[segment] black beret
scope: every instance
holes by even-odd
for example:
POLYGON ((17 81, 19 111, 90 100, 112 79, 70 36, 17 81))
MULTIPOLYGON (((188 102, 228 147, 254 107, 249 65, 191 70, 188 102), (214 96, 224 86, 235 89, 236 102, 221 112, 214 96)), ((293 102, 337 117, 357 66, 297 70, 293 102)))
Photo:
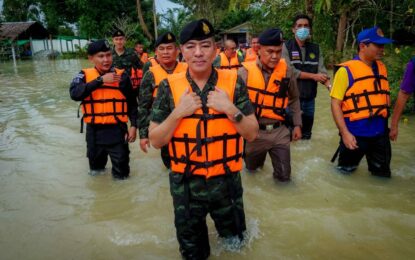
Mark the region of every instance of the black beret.
POLYGON ((268 29, 263 32, 259 35, 259 44, 266 46, 278 46, 282 44, 283 42, 283 36, 281 30, 277 28, 271 28, 273 29, 268 29))
POLYGON ((161 44, 174 43, 176 42, 176 38, 174 34, 170 32, 165 32, 167 33, 164 33, 157 38, 155 42, 155 46, 156 48, 161 44))
POLYGON ((110 50, 110 46, 107 40, 98 40, 89 44, 87 50, 88 55, 93 55, 99 52, 106 52, 110 50))
POLYGON ((122 30, 118 29, 115 29, 112 34, 112 38, 113 37, 125 36, 125 34, 122 30))
POLYGON ((183 44, 191 40, 203 40, 214 36, 215 32, 213 27, 209 21, 205 19, 201 19, 199 20, 193 21, 186 25, 182 30, 180 34, 180 44, 183 44))

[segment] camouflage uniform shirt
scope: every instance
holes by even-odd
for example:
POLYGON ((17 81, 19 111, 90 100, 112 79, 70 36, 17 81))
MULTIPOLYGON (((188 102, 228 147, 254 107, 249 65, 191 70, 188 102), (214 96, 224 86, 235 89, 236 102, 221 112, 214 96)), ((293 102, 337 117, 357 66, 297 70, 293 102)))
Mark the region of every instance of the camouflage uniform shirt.
POLYGON ((133 49, 129 48, 125 48, 123 53, 120 55, 118 55, 114 48, 112 51, 113 59, 113 64, 116 68, 120 69, 124 69, 129 73, 127 74, 131 75, 131 69, 132 67, 136 69, 141 69, 143 65, 136 53, 133 49))
MULTIPOLYGON (((152 71, 148 70, 144 75, 142 82, 139 89, 138 104, 138 115, 137 124, 139 127, 139 133, 140 139, 148 138, 148 125, 149 127, 151 108, 154 100, 153 95, 154 89, 156 88, 154 75, 152 71)), ((166 70, 167 74, 172 74, 177 65, 177 62, 176 65, 172 70, 166 70)), ((151 66, 150 61, 145 64, 150 63, 151 66)))

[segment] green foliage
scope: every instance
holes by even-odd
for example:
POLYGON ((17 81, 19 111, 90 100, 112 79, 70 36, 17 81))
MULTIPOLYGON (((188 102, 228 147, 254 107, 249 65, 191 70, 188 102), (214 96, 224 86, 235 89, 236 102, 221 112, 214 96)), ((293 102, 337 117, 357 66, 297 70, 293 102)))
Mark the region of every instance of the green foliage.
POLYGON ((188 9, 184 8, 175 8, 173 9, 168 9, 167 12, 161 15, 161 23, 159 26, 159 33, 161 34, 165 32, 169 31, 176 35, 176 37, 178 37, 183 26, 189 22, 193 19, 193 17, 188 9))
MULTIPOLYGON (((407 64, 413 55, 415 55, 415 47, 403 46, 399 47, 389 46, 385 51, 386 55, 384 59, 384 63, 386 64, 388 71, 388 80, 390 84, 392 105, 396 100, 399 90, 403 75, 407 64)), ((406 107, 404 112, 408 112, 413 111, 414 105, 414 99, 412 98, 407 102, 406 107)))
POLYGON ((218 23, 217 27, 215 29, 218 31, 220 31, 228 29, 234 27, 243 23, 249 21, 254 17, 255 11, 254 9, 235 9, 226 13, 222 21, 218 23))

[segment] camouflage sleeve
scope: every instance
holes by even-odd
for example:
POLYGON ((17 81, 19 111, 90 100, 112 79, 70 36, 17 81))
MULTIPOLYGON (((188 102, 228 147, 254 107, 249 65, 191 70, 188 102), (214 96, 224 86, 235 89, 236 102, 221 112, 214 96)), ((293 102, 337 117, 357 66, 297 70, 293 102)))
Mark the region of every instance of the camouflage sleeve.
POLYGON ((147 62, 143 65, 143 74, 144 74, 148 71, 151 66, 151 62, 149 61, 147 62))
POLYGON ((157 93, 157 97, 155 99, 153 103, 150 119, 152 121, 159 124, 163 122, 170 114, 174 108, 174 101, 170 91, 170 87, 168 83, 167 79, 164 79, 159 85, 157 93))
POLYGON ((238 77, 235 89, 234 98, 234 103, 237 108, 245 115, 249 115, 254 113, 254 109, 249 99, 248 91, 245 83, 241 78, 239 75, 238 77))
POLYGON ((148 71, 149 72, 145 73, 141 84, 139 89, 138 104, 138 115, 137 124, 139 128, 139 135, 140 139, 148 138, 148 129, 150 118, 151 108, 153 101, 153 93, 155 86, 154 76, 152 72, 148 71))
POLYGON ((238 61, 240 65, 243 61, 244 61, 245 57, 243 53, 242 54, 237 56, 238 57, 238 61))
POLYGON ((213 67, 218 68, 219 68, 221 63, 221 59, 219 55, 218 55, 213 62, 213 67))
POLYGON ((131 126, 136 127, 137 127, 137 101, 136 96, 132 87, 130 78, 126 72, 124 71, 121 77, 121 80, 119 84, 121 92, 122 92, 127 99, 128 115, 129 118, 131 123, 131 126))

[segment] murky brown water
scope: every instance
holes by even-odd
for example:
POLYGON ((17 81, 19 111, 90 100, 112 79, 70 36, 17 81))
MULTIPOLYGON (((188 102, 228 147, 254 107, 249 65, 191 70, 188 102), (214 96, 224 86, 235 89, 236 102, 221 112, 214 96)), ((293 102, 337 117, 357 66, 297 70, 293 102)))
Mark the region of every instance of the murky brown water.
MULTIPOLYGON (((103 176, 92 177, 87 175, 88 167, 85 151, 84 135, 79 133, 79 121, 76 117, 77 104, 69 99, 68 89, 70 80, 83 67, 89 66, 87 61, 72 60, 34 61, 19 62, 16 69, 9 63, 0 63, 0 259, 180 259, 173 223, 173 209, 168 187, 168 176, 159 158, 159 152, 153 149, 147 156, 138 150, 138 142, 132 145, 131 163, 132 175, 128 181, 114 182, 109 171, 103 176)), ((372 177, 367 171, 366 162, 362 163, 358 171, 350 176, 339 175, 329 161, 338 143, 337 132, 331 118, 327 91, 321 87, 318 99, 316 124, 312 141, 294 143, 292 150, 293 183, 286 185, 276 185, 272 179, 269 159, 263 170, 253 175, 243 172, 244 196, 248 228, 250 237, 246 246, 237 252, 231 252, 219 243, 211 219, 209 223, 213 259, 384 259, 410 259, 415 257, 415 117, 410 117, 407 125, 401 124, 399 141, 393 145, 392 179, 388 180, 372 177)))

